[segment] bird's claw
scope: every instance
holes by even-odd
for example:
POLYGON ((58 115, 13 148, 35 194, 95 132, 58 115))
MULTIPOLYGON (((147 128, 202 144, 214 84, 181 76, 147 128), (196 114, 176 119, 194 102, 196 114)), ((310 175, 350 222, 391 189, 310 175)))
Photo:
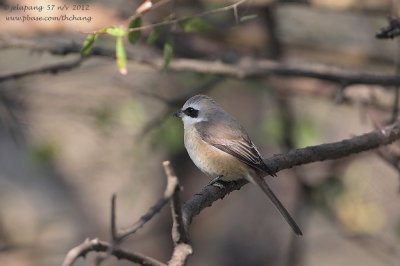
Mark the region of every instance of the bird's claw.
POLYGON ((210 181, 207 185, 208 186, 214 186, 224 190, 225 186, 222 180, 220 180, 223 176, 224 175, 220 175, 216 177, 211 180, 210 181))
POLYGON ((223 183, 217 182, 215 182, 211 185, 217 187, 220 189, 225 189, 225 187, 223 183))
POLYGON ((213 185, 219 181, 221 180, 219 179, 223 177, 223 175, 220 175, 216 177, 211 180, 210 181, 207 185, 208 186, 209 186, 213 185))

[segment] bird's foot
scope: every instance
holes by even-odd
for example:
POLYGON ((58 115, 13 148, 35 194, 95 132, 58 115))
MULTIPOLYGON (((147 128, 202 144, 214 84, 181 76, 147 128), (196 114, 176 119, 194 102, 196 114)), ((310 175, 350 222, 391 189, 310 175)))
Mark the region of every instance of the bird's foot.
POLYGON ((224 175, 220 175, 216 177, 211 180, 210 181, 207 185, 208 186, 214 185, 216 182, 220 181, 220 180, 223 176, 224 175))
POLYGON ((217 181, 213 183, 212 186, 218 187, 220 189, 225 189, 225 187, 224 183, 221 183, 224 181, 217 181))
POLYGON ((220 179, 224 176, 222 175, 220 175, 216 177, 211 180, 207 185, 208 186, 213 186, 217 187, 221 189, 224 189, 225 187, 224 183, 226 183, 220 179))

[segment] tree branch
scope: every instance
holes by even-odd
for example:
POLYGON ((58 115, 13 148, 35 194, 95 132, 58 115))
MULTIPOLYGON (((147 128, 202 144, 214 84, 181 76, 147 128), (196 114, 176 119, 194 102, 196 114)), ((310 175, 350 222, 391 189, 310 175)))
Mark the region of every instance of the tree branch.
POLYGON ((128 236, 133 234, 143 226, 147 222, 152 219, 155 214, 156 214, 166 205, 173 195, 175 191, 178 186, 178 181, 177 179, 167 178, 168 182, 162 198, 148 210, 148 212, 144 215, 136 222, 129 228, 124 230, 123 232, 117 234, 115 241, 119 242, 128 237, 128 236))
MULTIPOLYGON (((169 70, 180 71, 189 71, 207 74, 212 74, 243 79, 246 78, 263 77, 271 75, 294 77, 305 77, 318 79, 340 84, 344 87, 355 84, 360 84, 390 86, 400 86, 400 75, 373 74, 365 72, 358 72, 340 67, 329 66, 321 64, 301 62, 300 63, 286 62, 281 62, 269 60, 245 58, 234 64, 228 64, 217 61, 212 61, 193 59, 173 59, 169 66, 169 70)), ((80 53, 81 45, 74 43, 63 44, 58 43, 48 44, 39 44, 25 40, 13 39, 10 41, 4 38, 0 38, 0 47, 4 48, 17 47, 31 48, 35 50, 46 51, 56 55, 65 55, 73 53, 80 53)), ((149 65, 157 69, 163 69, 164 61, 160 56, 142 57, 127 52, 127 59, 139 63, 149 65)), ((115 58, 115 50, 94 46, 91 52, 92 56, 110 57, 115 58)), ((22 75, 17 73, 17 75, 8 74, 5 78, 0 76, 0 81, 5 79, 18 78, 27 74, 22 75)), ((40 69, 27 72, 37 72, 41 73, 40 69)), ((51 68, 45 72, 54 73, 51 68)))
MULTIPOLYGON (((173 238, 175 246, 169 265, 178 266, 185 265, 188 257, 192 252, 192 248, 189 243, 188 232, 187 228, 190 224, 194 216, 198 214, 205 208, 212 205, 215 201, 222 198, 231 192, 239 189, 248 182, 245 179, 234 182, 228 182, 224 188, 218 188, 214 186, 207 186, 184 204, 181 211, 178 194, 179 186, 176 176, 168 162, 163 163, 168 179, 168 183, 162 199, 156 204, 130 229, 116 238, 120 241, 129 235, 134 233, 156 214, 165 204, 166 199, 172 199, 172 207, 174 223, 173 230, 173 238)), ((268 159, 264 159, 266 164, 276 172, 299 165, 320 161, 336 159, 340 158, 364 151, 371 150, 392 143, 400 138, 400 120, 393 124, 384 128, 337 142, 318 145, 289 151, 288 153, 275 155, 268 159)), ((138 253, 131 252, 127 252, 117 248, 114 242, 110 244, 106 242, 102 242, 96 239, 92 240, 87 239, 85 242, 69 251, 64 261, 63 266, 68 266, 73 264, 80 256, 85 256, 89 251, 107 252, 120 259, 124 259, 144 265, 166 265, 154 259, 138 253)), ((115 225, 115 216, 112 223, 115 225)), ((113 209, 115 212, 115 205, 113 209)))
POLYGON ((118 259, 122 259, 137 263, 141 265, 154 266, 167 266, 167 265, 157 260, 139 253, 133 252, 128 252, 121 249, 115 248, 111 249, 111 244, 97 239, 89 240, 91 239, 86 239, 83 243, 70 250, 64 260, 61 266, 69 266, 73 265, 76 260, 80 257, 85 257, 87 253, 92 251, 101 252, 106 252, 110 250, 112 255, 118 259))
POLYGON ((84 60, 85 58, 80 57, 76 59, 69 62, 64 62, 50 65, 23 71, 0 75, 0 82, 6 81, 7 80, 16 79, 28 76, 47 73, 54 74, 65 71, 69 71, 75 68, 79 67, 84 60))
MULTIPOLYGON (((337 159, 361 152, 374 149, 380 146, 387 145, 399 139, 400 137, 400 122, 398 121, 393 124, 382 129, 374 131, 337 142, 329 143, 292 150, 287 153, 275 155, 267 159, 264 159, 265 163, 275 172, 285 169, 304 164, 320 161, 337 159)), ((239 189, 248 182, 245 180, 240 180, 236 182, 229 182, 223 189, 212 186, 207 186, 199 193, 195 195, 183 205, 183 217, 186 228, 189 226, 194 216, 200 213, 203 209, 212 205, 216 200, 221 199, 231 192, 239 189)))
MULTIPOLYGON (((340 68, 318 64, 302 63, 285 63, 269 60, 243 60, 234 65, 216 61, 214 62, 191 59, 176 59, 171 61, 169 69, 174 70, 183 70, 201 73, 216 74, 239 78, 245 78, 264 77, 270 75, 298 77, 306 77, 329 81, 347 86, 355 84, 382 85, 387 86, 400 84, 400 77, 396 75, 378 75, 351 71, 340 68)), ((158 67, 162 66, 161 61, 153 60, 150 64, 158 67)))
MULTIPOLYGON (((189 243, 189 238, 188 233, 184 225, 182 215, 182 211, 179 194, 180 188, 181 187, 177 186, 173 195, 171 202, 171 206, 173 222, 172 231, 172 237, 174 244, 174 248, 173 253, 170 260, 168 264, 170 266, 181 266, 186 265, 187 260, 189 256, 193 253, 193 249, 189 243)), ((164 161, 163 164, 165 173, 169 179, 173 179, 178 180, 177 176, 171 166, 169 161, 164 161)))
POLYGON ((179 184, 178 179, 168 161, 164 161, 163 164, 167 177, 167 185, 163 197, 154 205, 135 223, 128 229, 118 234, 116 222, 116 196, 114 193, 111 199, 111 243, 106 242, 95 239, 91 240, 87 239, 81 244, 70 250, 64 260, 62 266, 71 266, 80 257, 85 257, 90 251, 103 252, 107 254, 96 257, 96 266, 112 255, 119 259, 124 259, 144 265, 156 266, 167 265, 152 258, 139 253, 124 251, 116 247, 129 236, 133 234, 139 229, 165 206, 168 201, 172 198, 173 212, 173 228, 172 237, 174 241, 175 247, 171 261, 176 263, 168 265, 181 266, 185 265, 188 256, 192 253, 192 249, 188 242, 188 235, 184 227, 182 220, 181 206, 179 200, 179 184))
POLYGON ((377 33, 376 33, 375 37, 379 39, 392 39, 397 36, 400 35, 400 22, 399 18, 395 17, 389 17, 388 20, 389 25, 383 28, 377 33))

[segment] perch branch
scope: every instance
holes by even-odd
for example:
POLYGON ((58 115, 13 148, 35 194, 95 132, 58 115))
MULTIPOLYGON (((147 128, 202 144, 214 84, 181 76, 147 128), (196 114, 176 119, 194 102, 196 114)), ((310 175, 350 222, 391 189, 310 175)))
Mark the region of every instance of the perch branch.
MULTIPOLYGON (((361 152, 374 149, 392 143, 400 138, 400 122, 398 121, 393 124, 384 128, 337 142, 329 143, 292 150, 287 153, 275 155, 263 161, 275 172, 285 169, 304 164, 320 161, 337 159, 361 152)), ((205 208, 211 206, 213 202, 224 197, 231 192, 239 189, 248 182, 245 180, 240 180, 236 182, 229 182, 224 189, 217 188, 213 186, 207 186, 199 193, 195 195, 183 205, 183 215, 185 226, 189 226, 193 217, 201 212, 205 208)))

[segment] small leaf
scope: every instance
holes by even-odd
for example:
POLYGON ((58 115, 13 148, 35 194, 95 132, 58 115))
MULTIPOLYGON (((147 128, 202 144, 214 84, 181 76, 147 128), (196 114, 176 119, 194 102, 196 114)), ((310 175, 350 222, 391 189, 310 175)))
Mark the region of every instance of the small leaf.
POLYGON ((127 73, 127 68, 126 64, 127 64, 126 54, 123 42, 123 37, 117 37, 116 40, 116 63, 120 73, 124 75, 128 74, 127 73))
POLYGON ((105 29, 106 33, 107 33, 112 36, 117 37, 123 37, 125 35, 125 31, 121 28, 113 26, 105 29))
POLYGON ((158 25, 160 26, 156 26, 150 34, 147 39, 147 43, 150 44, 154 43, 159 37, 161 33, 164 29, 164 26, 162 25, 158 25))
POLYGON ((164 45, 163 51, 163 55, 164 63, 163 68, 165 71, 168 67, 173 56, 173 49, 174 41, 171 35, 170 34, 167 38, 167 40, 164 45))
POLYGON ((254 19, 258 17, 258 15, 256 14, 250 14, 252 15, 247 15, 240 18, 240 22, 244 22, 245 21, 254 19))
MULTIPOLYGON (((133 30, 135 31, 130 31, 128 34, 128 39, 131 44, 133 44, 137 41, 138 41, 141 35, 141 31, 139 30, 133 30)), ((141 18, 140 16, 132 20, 129 24, 129 29, 135 28, 139 28, 141 25, 141 18)))
POLYGON ((199 17, 193 17, 195 18, 191 18, 185 19, 179 22, 180 27, 186 32, 196 32, 198 31, 210 29, 212 27, 208 22, 203 19, 199 17))
POLYGON ((82 56, 84 56, 90 53, 91 50, 94 43, 98 37, 98 34, 88 34, 83 42, 80 52, 82 56))

